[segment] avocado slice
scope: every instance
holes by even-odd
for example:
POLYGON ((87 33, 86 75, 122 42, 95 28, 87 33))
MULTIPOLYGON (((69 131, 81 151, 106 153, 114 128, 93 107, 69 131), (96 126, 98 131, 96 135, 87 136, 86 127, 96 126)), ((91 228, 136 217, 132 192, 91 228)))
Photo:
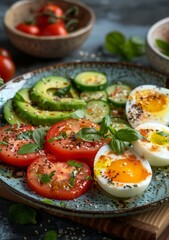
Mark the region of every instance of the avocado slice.
POLYGON ((17 114, 18 114, 18 116, 25 120, 29 120, 29 123, 36 126, 43 125, 51 125, 57 122, 71 117, 72 111, 52 111, 44 110, 32 105, 32 103, 30 99, 29 94, 30 89, 28 88, 24 88, 20 90, 19 90, 14 97, 14 102, 17 114))
POLYGON ((4 117, 7 122, 12 125, 13 124, 17 124, 26 123, 26 121, 24 121, 19 117, 18 116, 13 108, 13 103, 12 99, 8 99, 4 105, 3 108, 4 117))
POLYGON ((86 102, 84 100, 76 98, 70 97, 65 97, 66 93, 67 90, 71 89, 71 86, 70 81, 63 77, 59 76, 50 76, 43 78, 34 84, 30 91, 30 97, 33 102, 36 103, 39 107, 50 110, 72 110, 84 108, 86 106, 86 102), (61 96, 56 93, 63 91, 65 91, 65 96, 64 94, 61 96))

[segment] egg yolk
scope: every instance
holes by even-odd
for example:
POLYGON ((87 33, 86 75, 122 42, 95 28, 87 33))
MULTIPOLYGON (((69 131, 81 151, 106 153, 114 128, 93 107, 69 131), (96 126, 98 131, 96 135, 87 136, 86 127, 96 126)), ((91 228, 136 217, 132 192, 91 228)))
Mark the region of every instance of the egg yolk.
POLYGON ((158 112, 163 110, 167 107, 168 99, 165 95, 153 90, 144 90, 136 93, 136 100, 137 104, 141 105, 142 109, 143 109, 148 112, 158 112))
POLYGON ((163 146, 161 145, 165 146, 169 146, 169 132, 161 131, 154 131, 151 135, 149 139, 151 143, 152 142, 154 144, 160 145, 163 146))
POLYGON ((108 157, 108 161, 106 161, 107 156, 101 156, 98 161, 97 164, 99 164, 95 167, 99 170, 100 168, 100 175, 108 180, 109 180, 122 183, 139 183, 147 178, 150 174, 137 158, 133 155, 129 155, 126 159, 125 155, 124 158, 113 161, 112 160, 110 164, 110 160, 108 157), (106 169, 106 172, 101 170, 104 169, 102 168, 106 169))

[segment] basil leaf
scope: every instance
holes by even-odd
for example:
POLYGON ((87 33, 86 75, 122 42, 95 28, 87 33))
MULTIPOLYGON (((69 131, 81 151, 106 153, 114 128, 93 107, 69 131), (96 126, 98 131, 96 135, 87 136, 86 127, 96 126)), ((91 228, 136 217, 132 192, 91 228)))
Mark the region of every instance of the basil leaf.
POLYGON ((28 131, 21 133, 17 136, 17 139, 20 140, 24 139, 28 139, 32 138, 33 134, 33 130, 28 130, 28 131))
POLYGON ((36 211, 30 207, 26 205, 22 204, 14 204, 10 206, 9 211, 9 216, 11 220, 15 223, 20 224, 36 224, 36 211))
POLYGON ((53 205, 57 205, 56 204, 53 200, 46 198, 45 197, 42 201, 49 204, 53 205))
POLYGON ((83 166, 83 164, 82 163, 78 163, 72 160, 73 161, 68 161, 68 163, 67 161, 68 165, 73 166, 79 168, 83 166))
POLYGON ((59 205, 60 207, 64 207, 64 209, 67 205, 68 204, 63 201, 61 201, 59 205))
POLYGON ((105 38, 105 44, 104 44, 106 49, 112 54, 118 54, 122 52, 122 48, 124 45, 126 41, 126 39, 124 35, 120 32, 116 31, 111 31, 113 32, 108 33, 105 38))
POLYGON ((57 136, 53 136, 55 137, 49 139, 48 142, 52 142, 56 140, 62 140, 67 138, 67 136, 66 132, 61 132, 61 134, 57 136))
POLYGON ((112 137, 116 137, 117 130, 114 128, 110 126, 109 129, 110 133, 114 136, 112 137))
POLYGON ((119 57, 128 61, 130 61, 135 57, 141 56, 141 55, 145 54, 145 41, 139 37, 137 36, 133 36, 128 39, 126 39, 124 35, 120 32, 116 31, 115 31, 108 33, 105 37, 105 41, 104 45, 106 50, 112 54, 119 56, 119 57))
POLYGON ((136 56, 140 56, 144 54, 145 54, 145 40, 141 38, 138 36, 132 36, 129 40, 131 44, 133 51, 133 55, 136 56))
POLYGON ((41 182, 46 184, 50 182, 51 181, 53 176, 55 175, 55 171, 53 171, 49 174, 43 174, 40 176, 40 180, 41 182))
POLYGON ((105 116, 107 117, 104 117, 101 123, 100 128, 100 135, 102 135, 107 134, 109 129, 107 128, 109 127, 111 123, 111 119, 109 115, 105 116))
POLYGON ((58 235, 56 231, 55 230, 51 230, 46 232, 44 240, 57 240, 58 239, 58 235))
POLYGON ((38 128, 34 131, 33 132, 33 138, 36 144, 41 148, 43 147, 45 137, 46 133, 44 129, 45 128, 38 128))
POLYGON ((0 145, 8 145, 8 143, 4 141, 0 141, 0 145))
POLYGON ((85 118, 85 111, 81 109, 79 109, 75 111, 71 114, 71 116, 74 120, 75 119, 85 118))
POLYGON ((94 128, 82 128, 79 132, 75 134, 75 136, 77 139, 81 139, 85 141, 92 142, 100 140, 101 137, 98 131, 94 128))
POLYGON ((156 39, 156 43, 158 47, 159 47, 162 52, 163 53, 168 56, 169 56, 169 42, 165 41, 161 39, 156 39))
POLYGON ((110 147, 112 151, 113 151, 118 154, 123 154, 125 151, 125 143, 124 142, 117 139, 112 139, 109 144, 110 147))
POLYGON ((18 155, 19 154, 21 155, 35 152, 39 149, 39 145, 35 143, 27 143, 29 144, 25 144, 20 147, 18 151, 18 155))
POLYGON ((75 177, 76 175, 74 171, 73 170, 70 174, 70 183, 71 187, 73 187, 75 182, 75 177))
POLYGON ((135 141, 142 138, 142 137, 139 132, 138 132, 131 128, 126 128, 118 130, 116 134, 116 138, 122 141, 131 142, 135 141))

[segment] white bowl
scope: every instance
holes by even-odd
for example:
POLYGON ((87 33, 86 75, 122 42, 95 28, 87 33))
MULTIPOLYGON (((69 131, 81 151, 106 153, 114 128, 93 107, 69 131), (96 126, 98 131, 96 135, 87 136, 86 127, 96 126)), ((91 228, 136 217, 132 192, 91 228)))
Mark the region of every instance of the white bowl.
POLYGON ((167 74, 169 74, 169 56, 166 56, 158 47, 156 43, 156 39, 160 39, 169 42, 169 17, 162 19, 157 22, 151 26, 151 27, 147 33, 146 40, 146 51, 147 57, 149 62, 152 67, 153 68, 158 71, 167 74))

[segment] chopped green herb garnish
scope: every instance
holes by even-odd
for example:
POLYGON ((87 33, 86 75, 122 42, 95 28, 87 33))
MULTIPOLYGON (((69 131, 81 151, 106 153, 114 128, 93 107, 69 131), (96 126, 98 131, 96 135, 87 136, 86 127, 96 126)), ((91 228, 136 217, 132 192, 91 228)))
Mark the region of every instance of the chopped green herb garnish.
POLYGON ((56 140, 62 140, 67 138, 67 136, 66 132, 61 132, 61 134, 52 138, 48 140, 48 142, 52 142, 56 140))
POLYGON ((72 160, 73 161, 69 161, 67 162, 68 164, 69 165, 79 168, 83 166, 83 164, 82 163, 78 163, 72 160))
POLYGON ((93 177, 89 175, 88 174, 85 178, 85 180, 93 180, 93 177))
POLYGON ((67 205, 65 202, 61 201, 60 204, 61 207, 66 207, 67 205))
POLYGON ((70 174, 70 184, 73 188, 75 182, 75 178, 76 174, 75 171, 72 171, 70 174))
POLYGON ((45 203, 51 204, 52 205, 56 205, 56 204, 53 200, 46 198, 45 197, 42 201, 45 203))
POLYGON ((42 174, 40 177, 40 181, 45 184, 49 183, 52 179, 52 178, 55 174, 55 171, 53 171, 49 174, 42 174))

